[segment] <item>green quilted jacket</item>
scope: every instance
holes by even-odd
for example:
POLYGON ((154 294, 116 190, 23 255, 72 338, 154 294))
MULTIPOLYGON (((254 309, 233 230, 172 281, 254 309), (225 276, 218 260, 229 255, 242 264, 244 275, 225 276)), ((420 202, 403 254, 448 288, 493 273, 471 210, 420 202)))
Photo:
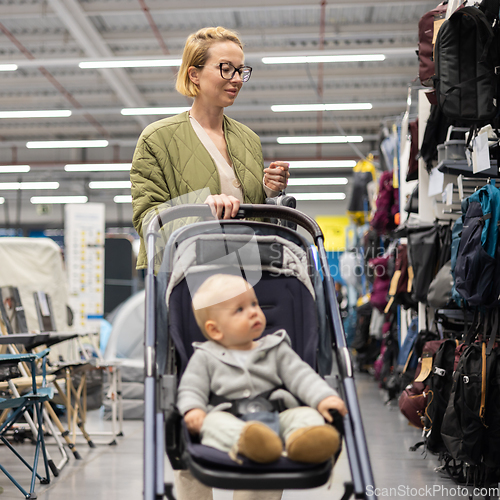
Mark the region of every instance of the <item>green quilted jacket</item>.
MULTIPOLYGON (((134 153, 130 176, 132 188, 133 223, 141 239, 141 245, 137 264, 137 268, 145 268, 147 263, 143 235, 143 220, 148 211, 155 207, 178 197, 207 187, 212 195, 221 194, 219 175, 213 159, 199 139, 191 125, 188 111, 178 115, 160 120, 151 124, 145 128, 140 137, 134 153)), ((236 176, 241 184, 245 203, 255 204, 264 202, 265 196, 262 182, 264 165, 260 140, 256 134, 244 125, 224 115, 224 131, 229 154, 234 167, 236 176)))

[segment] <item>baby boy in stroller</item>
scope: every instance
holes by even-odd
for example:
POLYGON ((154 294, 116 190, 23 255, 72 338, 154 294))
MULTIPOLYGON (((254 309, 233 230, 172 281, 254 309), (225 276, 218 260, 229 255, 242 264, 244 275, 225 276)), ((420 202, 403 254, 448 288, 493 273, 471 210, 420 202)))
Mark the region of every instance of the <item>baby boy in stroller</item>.
POLYGON ((341 439, 337 430, 324 422, 332 422, 331 410, 337 410, 343 417, 347 412, 346 406, 337 394, 319 375, 292 350, 289 337, 284 330, 279 330, 260 339, 266 325, 266 319, 259 305, 253 288, 242 277, 218 274, 210 277, 202 284, 193 297, 193 310, 197 324, 208 341, 194 344, 195 350, 180 382, 177 405, 191 434, 200 434, 201 443, 228 453, 237 462, 239 454, 259 463, 270 463, 279 459, 283 452, 283 441, 287 457, 292 460, 307 463, 323 463, 339 450, 341 439))

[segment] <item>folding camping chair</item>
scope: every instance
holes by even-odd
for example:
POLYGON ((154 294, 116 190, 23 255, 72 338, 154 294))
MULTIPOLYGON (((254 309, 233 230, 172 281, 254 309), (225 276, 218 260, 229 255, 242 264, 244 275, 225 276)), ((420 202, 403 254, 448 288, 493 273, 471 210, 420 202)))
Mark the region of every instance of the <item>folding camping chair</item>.
POLYGON ((37 354, 0 354, 0 364, 25 363, 31 363, 31 391, 23 395, 13 395, 9 398, 0 398, 0 408, 4 415, 9 414, 0 426, 0 439, 31 472, 31 480, 29 492, 12 476, 0 462, 0 468, 25 497, 32 499, 37 497, 34 491, 36 479, 40 480, 41 484, 48 484, 50 480, 49 466, 43 432, 43 414, 42 410, 43 404, 53 398, 54 388, 46 386, 46 357, 50 350, 47 349, 37 354), (6 434, 25 412, 31 410, 36 416, 36 443, 34 457, 31 465, 7 439, 6 434), (36 376, 36 362, 42 359, 42 385, 38 387, 36 376), (44 463, 45 477, 40 476, 37 471, 41 451, 44 463))
MULTIPOLYGON (((123 436, 122 428, 123 420, 121 384, 121 374, 119 362, 115 363, 109 363, 105 362, 93 335, 89 332, 88 336, 93 353, 96 357, 89 354, 82 341, 82 335, 75 336, 79 352, 84 359, 74 362, 60 363, 53 372, 57 377, 54 384, 67 411, 67 430, 64 435, 70 437, 72 444, 76 444, 77 428, 86 440, 90 447, 95 447, 95 443, 86 430, 85 425, 87 414, 87 392, 89 376, 98 371, 107 373, 110 380, 110 387, 106 395, 111 400, 112 416, 111 420, 112 428, 111 432, 93 432, 94 435, 111 435, 112 440, 105 444, 116 445, 116 436, 123 436)), ((50 296, 41 290, 33 293, 40 331, 56 333, 56 326, 50 296)))
MULTIPOLYGON (((304 214, 288 207, 264 205, 241 205, 237 218, 265 217, 286 219, 303 227, 312 235, 317 248, 317 255, 303 237, 287 228, 261 222, 232 220, 226 221, 207 221, 181 228, 172 234, 163 255, 163 263, 168 262, 164 272, 155 274, 158 254, 156 242, 163 237, 159 231, 162 225, 179 218, 196 217, 211 218, 210 209, 204 205, 181 205, 160 212, 149 225, 145 237, 148 254, 148 271, 146 277, 145 388, 144 453, 144 500, 158 500, 170 496, 171 486, 163 483, 163 454, 165 435, 167 453, 174 469, 189 467, 192 474, 207 486, 228 489, 268 489, 311 488, 326 483, 330 474, 332 462, 310 466, 282 461, 262 467, 244 463, 241 469, 233 463, 223 463, 224 458, 201 448, 209 448, 192 441, 186 432, 179 432, 179 425, 172 425, 171 416, 175 421, 175 396, 177 389, 177 366, 183 346, 172 342, 173 328, 165 306, 166 296, 170 294, 169 314, 180 311, 189 299, 189 289, 180 281, 171 287, 170 283, 181 264, 168 261, 177 249, 179 254, 189 256, 200 249, 205 253, 196 263, 207 269, 221 256, 203 243, 214 233, 220 233, 223 237, 219 246, 237 254, 243 240, 253 233, 261 246, 253 253, 268 261, 272 270, 273 247, 268 244, 274 236, 291 242, 290 253, 294 244, 308 263, 306 274, 314 292, 304 293, 301 284, 287 288, 287 294, 300 296, 284 309, 277 305, 278 294, 271 284, 272 272, 265 274, 263 266, 262 280, 254 287, 261 303, 259 293, 268 294, 271 306, 277 313, 273 319, 283 319, 283 311, 307 310, 311 319, 321 309, 320 319, 311 330, 317 327, 322 330, 324 344, 317 350, 319 367, 319 355, 333 356, 332 343, 336 361, 336 371, 332 370, 333 360, 323 364, 324 379, 338 389, 346 403, 349 413, 343 420, 344 434, 352 478, 345 486, 344 500, 353 496, 367 500, 377 499, 368 486, 374 483, 354 381, 351 359, 347 348, 334 288, 323 243, 323 234, 316 222, 304 214), (247 234, 236 244, 225 236, 238 232, 238 225, 245 225, 247 234), (200 245, 183 246, 190 238, 200 236, 200 245), (313 301, 303 308, 302 299, 313 301), (314 295, 317 299, 316 305, 312 299, 314 295)), ((192 331, 193 322, 185 315, 178 320, 183 324, 182 331, 192 331)), ((286 281, 288 277, 285 272, 278 280, 286 281)), ((184 347, 189 346, 189 341, 184 341, 184 347)))

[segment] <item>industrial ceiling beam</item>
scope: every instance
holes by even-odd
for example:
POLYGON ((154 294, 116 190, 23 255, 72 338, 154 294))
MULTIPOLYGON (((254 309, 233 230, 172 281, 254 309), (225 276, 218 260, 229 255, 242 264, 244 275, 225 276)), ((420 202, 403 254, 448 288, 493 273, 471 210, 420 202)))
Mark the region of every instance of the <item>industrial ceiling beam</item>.
MULTIPOLYGON (((95 57, 113 58, 114 54, 102 39, 99 33, 93 25, 87 18, 82 9, 76 0, 49 0, 50 6, 57 14, 68 30, 88 56, 95 57)), ((142 107, 147 106, 146 102, 130 79, 127 73, 122 69, 108 70, 110 69, 101 69, 99 71, 108 84, 126 107, 142 107)), ((144 117, 134 117, 143 129, 150 122, 144 117)))
MULTIPOLYGON (((301 0, 275 0, 269 1, 265 0, 253 1, 250 7, 247 0, 232 0, 229 7, 227 0, 213 0, 207 4, 206 0, 176 2, 175 8, 167 7, 168 3, 163 0, 148 1, 149 8, 157 13, 177 12, 185 12, 194 11, 198 16, 207 11, 243 11, 250 12, 256 10, 281 8, 287 11, 291 9, 302 9, 321 8, 316 0, 305 1, 301 0)), ((39 16, 48 16, 52 14, 46 11, 43 3, 28 4, 22 3, 2 5, 0 9, 0 16, 3 20, 10 18, 31 18, 39 16)), ((138 15, 139 9, 123 8, 123 3, 118 1, 94 2, 86 5, 84 12, 85 16, 110 15, 138 15)), ((335 9, 373 7, 400 7, 403 2, 396 0, 352 0, 329 4, 329 9, 335 9)), ((404 0, 405 8, 418 7, 429 7, 428 11, 435 6, 435 2, 427 0, 404 0)))

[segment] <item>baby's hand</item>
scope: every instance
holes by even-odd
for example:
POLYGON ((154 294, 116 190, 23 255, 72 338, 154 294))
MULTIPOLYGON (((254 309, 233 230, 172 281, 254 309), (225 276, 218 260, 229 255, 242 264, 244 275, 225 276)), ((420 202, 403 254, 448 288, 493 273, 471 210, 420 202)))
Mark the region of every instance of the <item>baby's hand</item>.
POLYGON ((191 410, 190 410, 184 415, 184 419, 189 432, 192 434, 199 434, 204 420, 206 416, 206 412, 200 409, 196 408, 191 410))
POLYGON ((336 410, 344 417, 347 413, 347 409, 344 402, 340 397, 334 396, 329 396, 321 401, 318 405, 317 410, 330 424, 333 420, 328 410, 332 409, 336 410))

